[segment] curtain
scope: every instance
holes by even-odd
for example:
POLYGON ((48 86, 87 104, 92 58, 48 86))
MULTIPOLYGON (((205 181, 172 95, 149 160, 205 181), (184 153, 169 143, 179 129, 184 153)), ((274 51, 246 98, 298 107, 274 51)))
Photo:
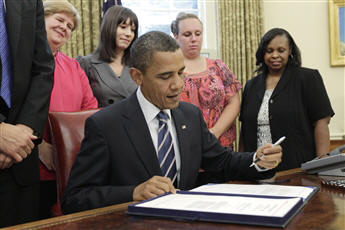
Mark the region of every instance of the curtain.
MULTIPOLYGON (((233 72, 244 87, 246 81, 253 77, 256 66, 255 64, 256 60, 255 55, 257 47, 258 49, 259 42, 264 31, 263 24, 263 0, 218 0, 218 14, 220 25, 220 51, 222 60, 224 61, 233 72)), ((237 134, 237 140, 235 143, 235 149, 238 149, 239 126, 239 122, 236 120, 237 134)))
POLYGON ((98 44, 100 26, 101 22, 102 8, 103 4, 103 0, 69 0, 69 2, 75 6, 79 13, 81 18, 81 21, 77 29, 72 32, 72 35, 68 42, 61 48, 61 51, 73 58, 79 55, 85 56, 89 54, 95 50, 98 44))

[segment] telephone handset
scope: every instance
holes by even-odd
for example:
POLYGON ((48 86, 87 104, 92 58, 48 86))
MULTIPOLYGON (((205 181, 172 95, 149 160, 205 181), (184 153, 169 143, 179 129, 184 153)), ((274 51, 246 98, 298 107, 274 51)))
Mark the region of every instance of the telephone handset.
POLYGON ((343 145, 326 154, 330 156, 324 158, 320 158, 318 157, 310 161, 306 162, 301 165, 301 169, 306 172, 310 174, 319 173, 319 175, 341 176, 345 176, 345 153, 341 153, 345 150, 345 145, 343 145))

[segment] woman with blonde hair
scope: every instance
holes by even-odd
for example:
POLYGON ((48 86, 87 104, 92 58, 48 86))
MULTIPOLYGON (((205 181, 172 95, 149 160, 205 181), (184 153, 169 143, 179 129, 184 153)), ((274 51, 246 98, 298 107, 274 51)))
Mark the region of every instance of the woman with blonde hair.
POLYGON ((196 15, 182 12, 178 14, 177 18, 171 23, 171 30, 175 38, 179 44, 184 55, 185 71, 185 85, 183 93, 181 95, 181 100, 194 104, 202 110, 204 118, 210 131, 217 137, 222 145, 228 147, 233 147, 233 142, 236 137, 235 122, 240 110, 240 100, 238 92, 242 87, 234 75, 224 62, 218 59, 214 60, 205 57, 200 54, 203 40, 203 28, 202 23, 196 15))
MULTIPOLYGON (((72 32, 76 29, 80 21, 80 17, 75 7, 66 0, 45 0, 44 5, 45 21, 48 43, 55 58, 54 87, 51 96, 50 107, 50 111, 55 112, 72 112, 90 109, 98 107, 97 101, 93 94, 87 77, 77 61, 60 52, 59 48, 65 44, 71 36, 72 32)), ((50 208, 57 200, 55 167, 53 151, 47 126, 45 131, 43 143, 39 145, 39 157, 41 162, 40 167, 41 188, 40 217, 45 218, 50 217, 50 208)))

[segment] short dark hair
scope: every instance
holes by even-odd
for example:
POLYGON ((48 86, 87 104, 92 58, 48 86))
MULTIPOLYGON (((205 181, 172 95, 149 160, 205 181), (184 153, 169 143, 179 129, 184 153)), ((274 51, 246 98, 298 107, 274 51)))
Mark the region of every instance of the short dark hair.
POLYGON ((135 25, 135 29, 134 38, 132 42, 128 48, 124 51, 124 55, 122 61, 123 63, 128 65, 130 48, 133 43, 138 37, 138 29, 139 25, 138 23, 138 19, 135 13, 131 10, 125 7, 119 6, 118 5, 112 7, 107 10, 103 18, 101 26, 98 46, 95 52, 99 57, 102 61, 109 62, 116 57, 116 32, 119 24, 126 22, 127 19, 130 19, 130 23, 135 25))
POLYGON ((268 45, 275 37, 279 35, 282 36, 286 36, 289 42, 289 47, 291 50, 291 54, 289 57, 288 64, 290 64, 299 67, 301 66, 301 56, 300 51, 298 47, 290 34, 285 30, 281 28, 274 28, 265 33, 261 40, 258 48, 256 52, 256 63, 257 67, 256 72, 261 73, 266 73, 268 72, 268 68, 266 64, 265 65, 264 57, 268 45))
POLYGON ((147 33, 146 33, 138 38, 133 44, 131 48, 130 55, 130 66, 135 68, 139 70, 144 74, 152 61, 152 57, 155 52, 174 52, 180 48, 178 44, 175 39, 165 33, 158 31, 152 31, 147 33))
POLYGON ((175 35, 178 35, 179 31, 179 25, 180 21, 187 19, 193 18, 198 20, 201 24, 202 26, 203 24, 200 19, 199 19, 197 15, 190 13, 180 12, 176 17, 176 19, 172 21, 170 28, 171 28, 171 32, 175 35))

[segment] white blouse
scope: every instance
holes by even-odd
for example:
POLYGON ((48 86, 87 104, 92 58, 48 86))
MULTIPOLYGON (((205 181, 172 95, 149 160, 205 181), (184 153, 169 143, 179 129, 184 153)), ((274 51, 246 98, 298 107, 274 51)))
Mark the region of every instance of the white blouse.
POLYGON ((269 120, 269 105, 268 103, 274 89, 269 89, 265 91, 265 93, 262 102, 258 115, 257 120, 257 147, 263 146, 267 143, 272 143, 272 139, 271 134, 269 120))

